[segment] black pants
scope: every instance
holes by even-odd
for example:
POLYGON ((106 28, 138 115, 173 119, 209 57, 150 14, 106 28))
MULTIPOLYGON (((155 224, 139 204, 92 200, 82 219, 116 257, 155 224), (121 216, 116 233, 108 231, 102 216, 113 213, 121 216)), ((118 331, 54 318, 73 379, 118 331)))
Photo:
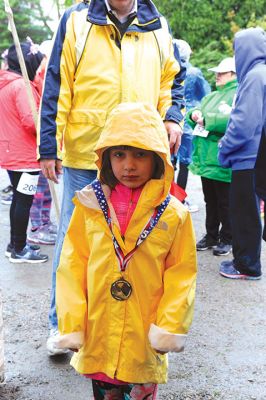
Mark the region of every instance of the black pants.
POLYGON ((201 177, 204 198, 206 205, 206 231, 208 236, 215 241, 221 240, 220 241, 226 244, 231 244, 232 240, 232 235, 230 218, 229 209, 229 201, 230 183, 220 181, 201 177))
POLYGON ((265 175, 266 167, 266 132, 265 129, 262 133, 260 144, 259 146, 257 158, 255 166, 255 180, 256 192, 259 197, 264 201, 264 223, 263 238, 265 242, 266 240, 266 215, 265 210, 266 212, 266 179, 265 175))
MULTIPOLYGON (((30 209, 33 201, 33 195, 28 195, 21 193, 16 190, 21 176, 23 172, 12 171, 8 171, 10 177, 11 183, 13 187, 13 197, 12 202, 10 208, 10 243, 14 246, 16 251, 22 250, 26 244, 27 233, 27 229, 29 220, 30 209)), ((29 172, 29 174, 35 175, 39 175, 39 172, 29 172)))
POLYGON ((185 164, 180 162, 179 165, 179 172, 177 178, 177 184, 182 188, 185 190, 186 188, 188 177, 189 170, 188 169, 188 164, 185 164))
POLYGON ((233 245, 233 250, 234 262, 237 269, 242 273, 255 276, 261 275, 261 264, 260 260, 261 250, 261 242, 262 230, 260 213, 259 200, 255 192, 255 169, 250 169, 246 170, 233 171, 230 195, 230 211, 232 223, 233 245))
POLYGON ((264 241, 266 241, 266 199, 265 197, 264 204, 264 225, 263 234, 262 236, 264 241))

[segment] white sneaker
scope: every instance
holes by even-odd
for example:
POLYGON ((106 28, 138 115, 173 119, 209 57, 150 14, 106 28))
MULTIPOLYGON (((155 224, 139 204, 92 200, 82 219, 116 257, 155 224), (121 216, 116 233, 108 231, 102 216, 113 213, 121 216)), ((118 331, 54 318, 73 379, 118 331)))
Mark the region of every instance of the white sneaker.
POLYGON ((199 206, 195 204, 191 204, 188 200, 184 200, 184 205, 188 210, 191 213, 199 211, 199 206))
POLYGON ((66 349, 57 348, 56 343, 59 333, 57 329, 51 329, 47 341, 46 346, 48 355, 51 356, 55 356, 65 354, 69 352, 69 351, 70 350, 66 349))

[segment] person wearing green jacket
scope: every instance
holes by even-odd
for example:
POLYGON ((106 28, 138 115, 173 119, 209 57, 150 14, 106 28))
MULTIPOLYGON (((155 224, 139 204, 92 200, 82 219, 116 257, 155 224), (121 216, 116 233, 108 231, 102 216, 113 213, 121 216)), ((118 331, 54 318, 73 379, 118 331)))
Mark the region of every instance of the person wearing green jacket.
POLYGON ((235 63, 233 58, 229 57, 222 60, 218 66, 208 69, 216 73, 216 90, 203 98, 200 108, 194 108, 188 113, 186 118, 188 122, 194 130, 192 163, 188 167, 193 174, 201 176, 202 186, 206 208, 206 233, 202 239, 197 242, 197 250, 201 251, 209 249, 213 249, 213 255, 220 256, 229 254, 232 248, 232 239, 231 226, 229 214, 229 194, 231 178, 231 169, 220 167, 218 160, 218 143, 224 134, 230 115, 233 104, 237 86, 235 63))

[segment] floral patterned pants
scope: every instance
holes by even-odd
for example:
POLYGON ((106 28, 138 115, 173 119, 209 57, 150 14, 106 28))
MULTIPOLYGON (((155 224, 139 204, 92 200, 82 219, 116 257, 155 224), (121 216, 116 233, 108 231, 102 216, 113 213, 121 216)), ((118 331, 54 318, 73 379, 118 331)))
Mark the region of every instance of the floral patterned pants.
POLYGON ((116 385, 96 380, 92 380, 92 384, 94 397, 95 400, 156 400, 156 397, 158 385, 150 383, 148 384, 138 384, 116 385))

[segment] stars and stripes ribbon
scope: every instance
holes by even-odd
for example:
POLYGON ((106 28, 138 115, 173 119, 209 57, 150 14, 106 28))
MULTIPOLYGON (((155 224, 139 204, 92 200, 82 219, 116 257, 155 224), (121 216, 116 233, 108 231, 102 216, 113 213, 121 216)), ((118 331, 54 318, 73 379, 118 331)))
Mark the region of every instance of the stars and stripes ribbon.
POLYGON ((100 207, 102 211, 111 233, 115 252, 119 262, 120 270, 125 271, 130 260, 137 249, 144 241, 149 235, 157 224, 159 220, 166 208, 169 203, 170 199, 170 195, 168 195, 164 201, 156 208, 153 214, 145 227, 142 231, 137 240, 134 248, 130 252, 125 255, 124 254, 112 231, 112 223, 109 210, 109 207, 100 182, 97 178, 91 184, 100 207))

